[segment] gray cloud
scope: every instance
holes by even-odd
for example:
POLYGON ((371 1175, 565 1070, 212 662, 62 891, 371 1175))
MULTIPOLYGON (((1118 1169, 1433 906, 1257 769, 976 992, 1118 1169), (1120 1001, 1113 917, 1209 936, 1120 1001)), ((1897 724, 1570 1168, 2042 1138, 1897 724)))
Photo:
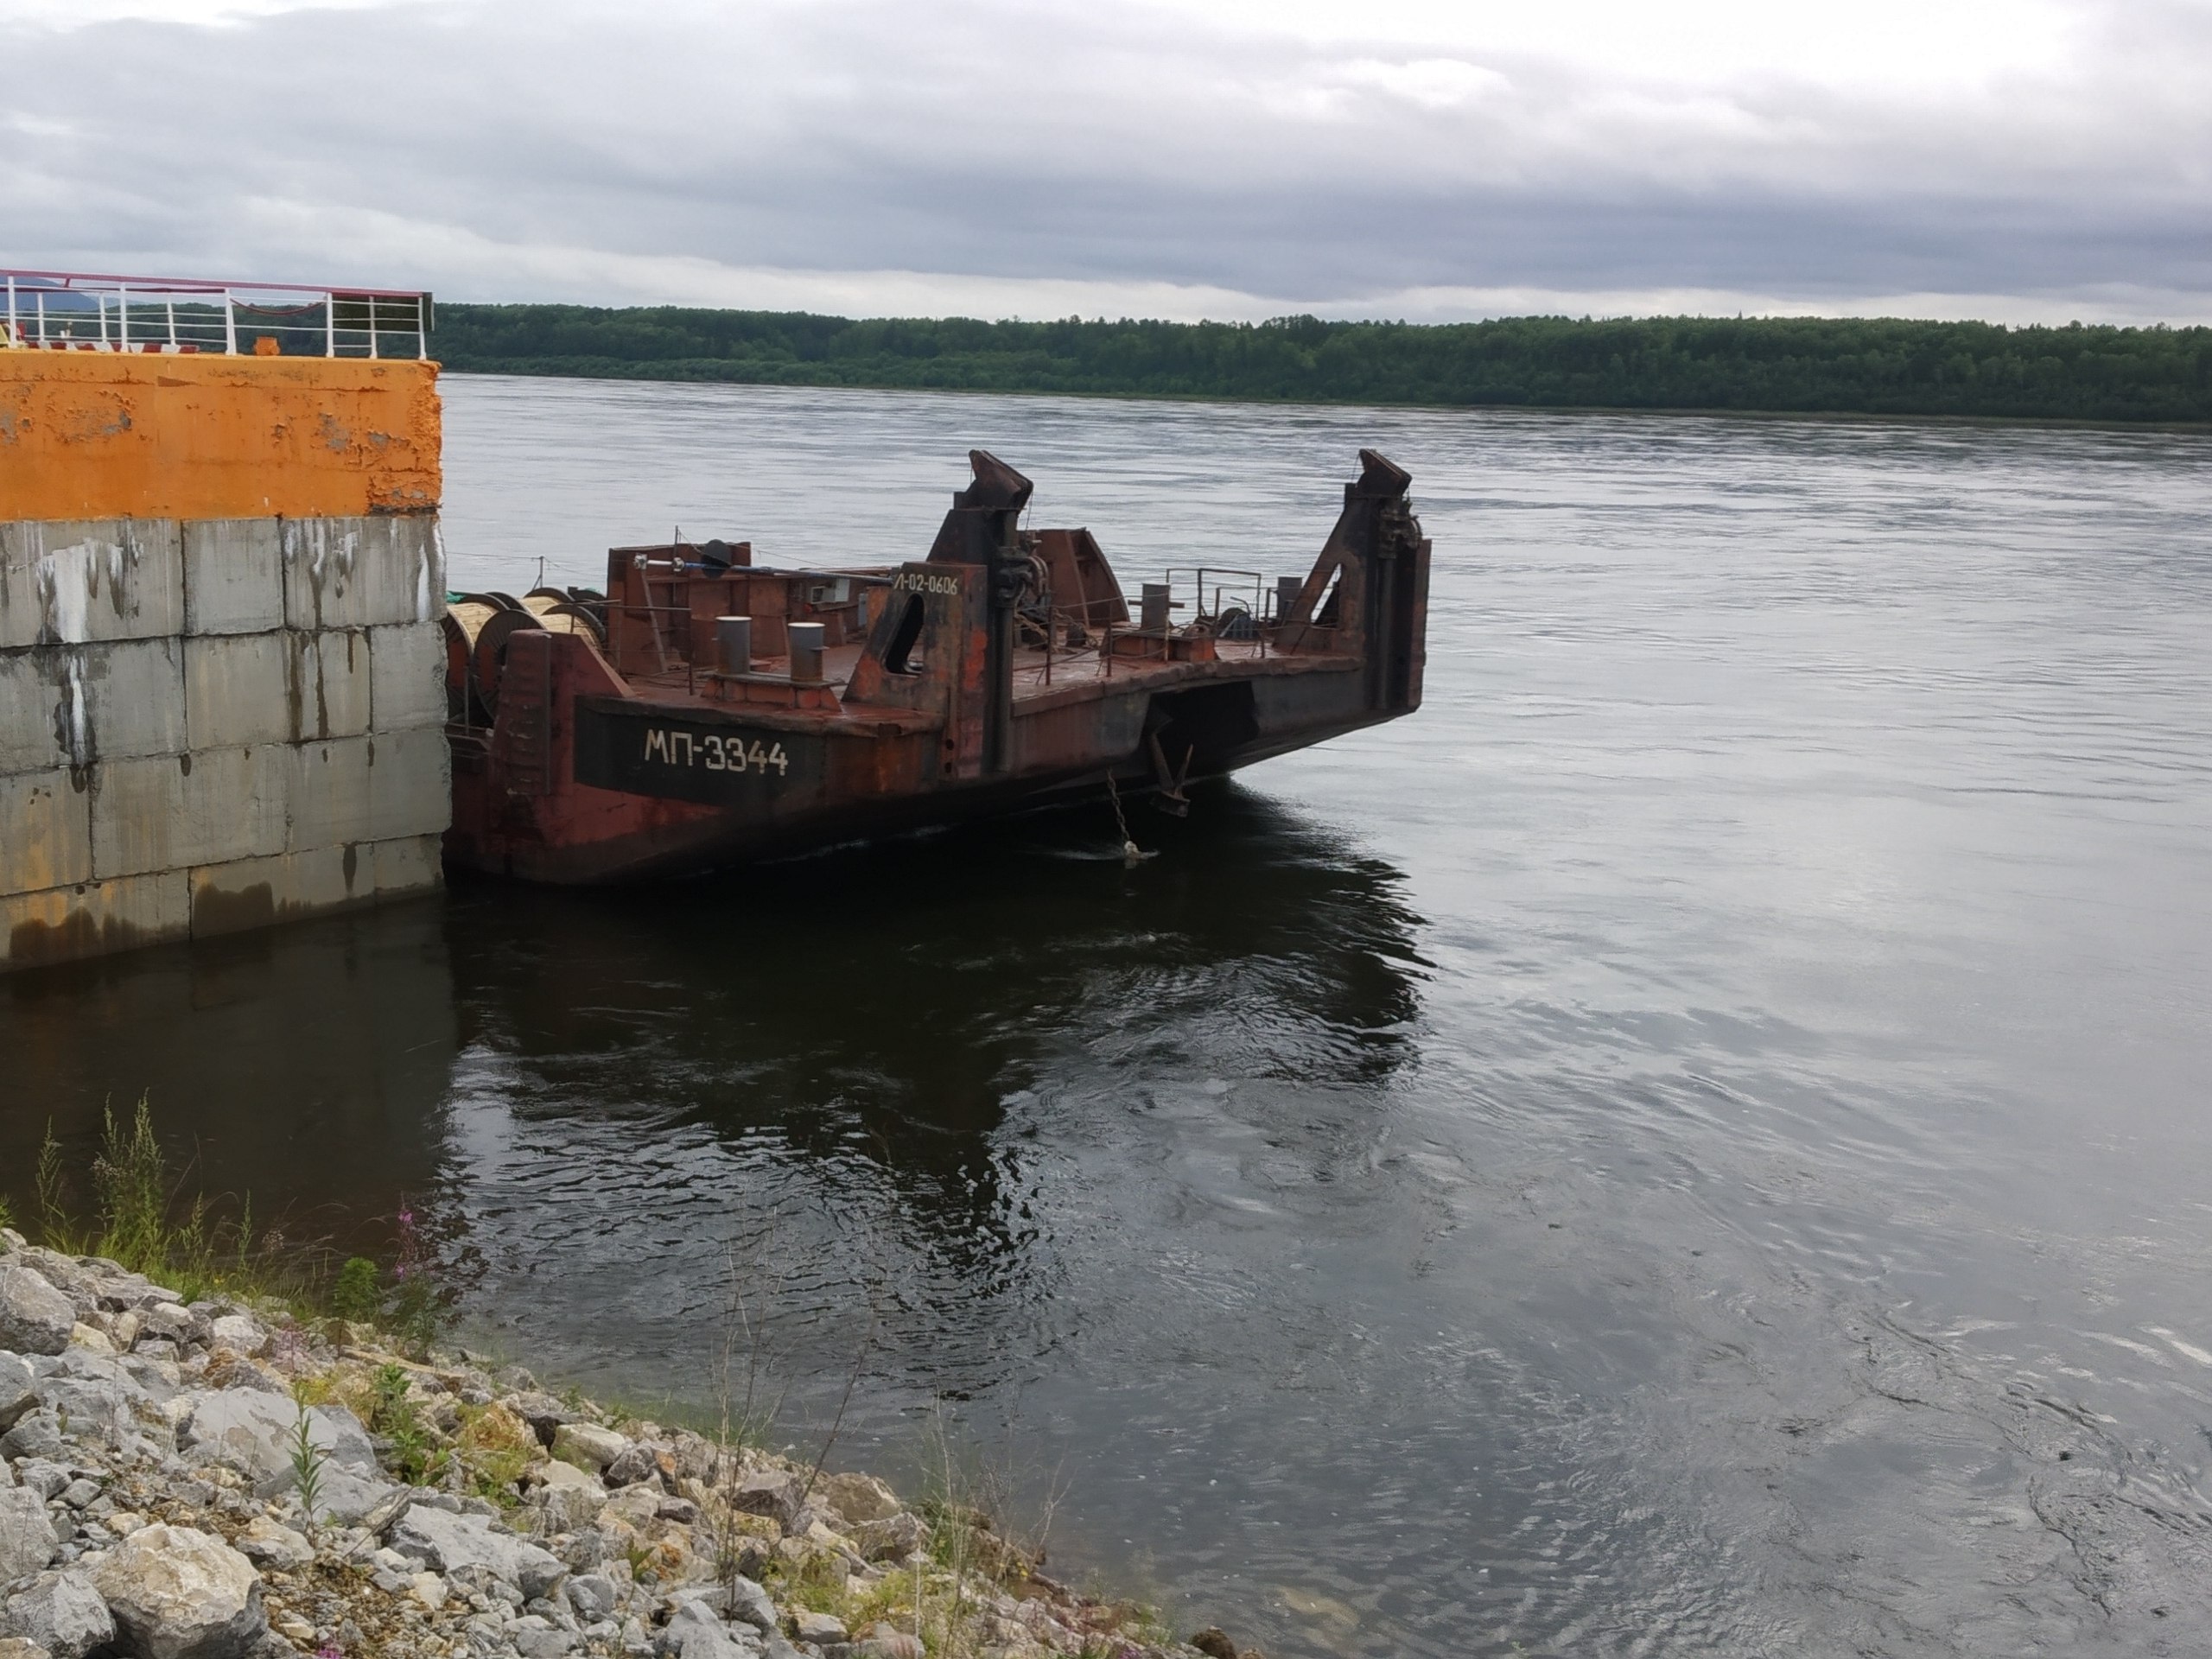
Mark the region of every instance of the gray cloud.
POLYGON ((1188 312, 1510 310, 1498 296, 1584 296, 1616 309, 1695 294, 1849 309, 1901 296, 2046 311, 2212 318, 2212 8, 2198 0, 2076 5, 2063 63, 1868 83, 1754 69, 1686 81, 1551 54, 1418 42, 1337 45, 1129 5, 895 5, 858 0, 631 10, 488 2, 287 13, 213 27, 124 20, 66 29, 0 22, 11 89, 0 180, 0 257, 17 264, 154 262, 168 269, 427 283, 456 296, 789 302, 814 287, 852 310, 973 294, 995 314, 1048 314, 1120 295, 1188 312))

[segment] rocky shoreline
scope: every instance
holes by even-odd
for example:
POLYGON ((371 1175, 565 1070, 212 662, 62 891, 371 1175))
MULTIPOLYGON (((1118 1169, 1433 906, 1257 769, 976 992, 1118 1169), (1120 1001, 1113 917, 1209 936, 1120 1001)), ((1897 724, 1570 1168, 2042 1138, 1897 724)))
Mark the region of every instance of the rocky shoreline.
POLYGON ((948 1501, 908 1507, 887 1484, 865 1475, 823 1473, 769 1452, 618 1415, 464 1353, 404 1356, 377 1330, 219 1300, 191 1301, 110 1261, 61 1255, 0 1228, 0 1659, 1239 1659, 1217 1630, 1174 1642, 1139 1608, 1082 1596, 1052 1580, 984 1516, 948 1501))

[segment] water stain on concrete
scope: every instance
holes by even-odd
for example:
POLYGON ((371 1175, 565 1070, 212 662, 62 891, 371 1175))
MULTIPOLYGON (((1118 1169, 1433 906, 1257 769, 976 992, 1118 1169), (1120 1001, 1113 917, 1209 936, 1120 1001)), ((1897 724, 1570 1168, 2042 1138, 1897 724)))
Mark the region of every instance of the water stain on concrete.
POLYGON ((149 940, 143 928, 115 918, 98 918, 91 910, 79 908, 69 911, 59 924, 34 919, 17 923, 10 929, 8 962, 15 967, 54 963, 132 948, 149 940))
POLYGON ((232 890, 210 886, 197 888, 192 899, 192 931, 195 937, 213 933, 247 931, 269 926, 284 914, 302 908, 276 904, 271 883, 262 881, 232 890))

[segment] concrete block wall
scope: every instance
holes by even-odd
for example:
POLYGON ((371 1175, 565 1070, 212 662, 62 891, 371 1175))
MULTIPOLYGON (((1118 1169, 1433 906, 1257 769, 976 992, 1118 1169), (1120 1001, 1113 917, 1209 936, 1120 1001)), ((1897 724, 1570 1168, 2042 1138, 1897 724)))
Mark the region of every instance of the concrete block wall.
POLYGON ((450 798, 443 682, 443 555, 433 512, 296 518, 34 520, 0 524, 0 971, 181 938, 214 934, 435 888, 450 798))

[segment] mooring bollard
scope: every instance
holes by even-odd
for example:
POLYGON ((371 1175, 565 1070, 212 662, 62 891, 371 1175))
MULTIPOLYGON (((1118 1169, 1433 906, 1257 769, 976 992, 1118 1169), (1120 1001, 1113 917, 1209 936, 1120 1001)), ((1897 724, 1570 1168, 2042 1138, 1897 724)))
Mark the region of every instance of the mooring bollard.
POLYGON ((1305 580, 1295 576, 1284 576, 1276 579, 1275 607, 1275 620, 1278 624, 1289 620, 1302 592, 1305 580))
POLYGON ((751 671, 751 618, 747 616, 722 616, 715 619, 715 634, 718 644, 721 672, 728 674, 744 674, 751 671))
POLYGON ((1146 583, 1141 586, 1141 627, 1148 632, 1165 633, 1169 625, 1171 591, 1166 584, 1146 583))
POLYGON ((823 679, 823 658, 826 632, 825 625, 817 623, 793 623, 787 626, 791 678, 794 683, 819 683, 823 679))

